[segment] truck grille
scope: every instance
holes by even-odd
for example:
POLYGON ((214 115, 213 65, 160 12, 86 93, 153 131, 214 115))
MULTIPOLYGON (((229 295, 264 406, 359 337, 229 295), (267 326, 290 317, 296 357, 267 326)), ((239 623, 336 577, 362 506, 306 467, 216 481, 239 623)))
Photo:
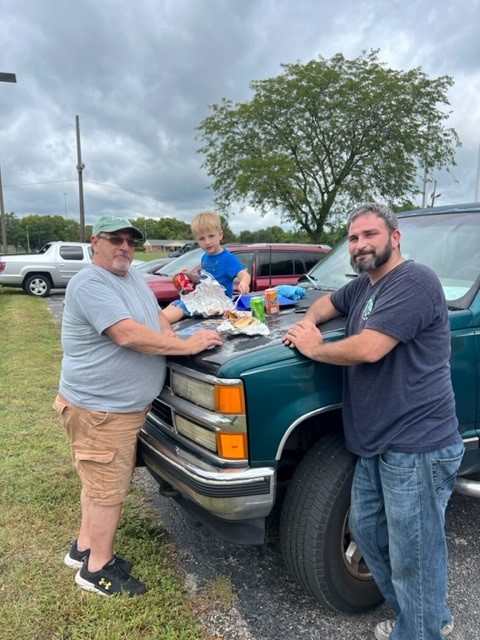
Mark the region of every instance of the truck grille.
POLYGON ((151 410, 153 414, 167 426, 173 430, 173 422, 172 413, 172 409, 157 398, 153 401, 151 410))

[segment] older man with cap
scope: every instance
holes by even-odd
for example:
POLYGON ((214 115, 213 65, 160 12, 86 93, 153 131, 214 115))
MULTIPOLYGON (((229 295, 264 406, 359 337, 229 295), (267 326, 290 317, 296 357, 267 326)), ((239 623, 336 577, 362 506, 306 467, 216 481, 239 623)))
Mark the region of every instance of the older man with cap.
POLYGON ((136 246, 144 235, 124 217, 108 215, 101 218, 94 224, 91 242, 94 254, 92 262, 71 279, 66 291, 62 328, 62 345, 64 352, 59 392, 54 404, 70 440, 73 461, 81 481, 81 523, 77 538, 72 544, 64 560, 67 566, 78 569, 74 580, 83 589, 107 596, 116 594, 139 595, 147 591, 144 583, 130 575, 130 563, 114 553, 114 541, 123 503, 127 494, 134 469, 137 438, 152 400, 161 392, 165 377, 165 356, 195 354, 223 342, 216 331, 204 330, 184 340, 176 336, 140 272, 130 268, 136 246))

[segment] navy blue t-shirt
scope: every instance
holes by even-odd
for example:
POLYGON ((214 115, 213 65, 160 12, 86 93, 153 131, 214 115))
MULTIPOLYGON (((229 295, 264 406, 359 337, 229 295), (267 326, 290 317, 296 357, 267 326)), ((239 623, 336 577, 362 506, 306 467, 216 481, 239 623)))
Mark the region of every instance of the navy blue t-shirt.
POLYGON ((344 370, 343 397, 343 417, 347 449, 358 455, 368 458, 389 450, 408 453, 418 453, 435 450, 462 440, 459 433, 449 364, 451 335, 445 297, 437 276, 429 267, 406 260, 372 286, 367 275, 363 274, 332 294, 332 303, 341 314, 347 316, 346 336, 356 335, 366 328, 384 333, 400 340, 394 349, 378 362, 347 366, 344 370))

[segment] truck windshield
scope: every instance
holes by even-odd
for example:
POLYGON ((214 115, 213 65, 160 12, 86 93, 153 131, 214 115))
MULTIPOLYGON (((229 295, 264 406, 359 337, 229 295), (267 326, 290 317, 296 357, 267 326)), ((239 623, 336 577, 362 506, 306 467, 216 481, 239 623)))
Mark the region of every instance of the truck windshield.
POLYGON ((194 249, 176 258, 162 267, 156 275, 160 275, 172 277, 176 274, 185 269, 188 270, 194 269, 200 265, 202 256, 204 252, 202 249, 198 248, 199 249, 194 249))
MULTIPOLYGON (((480 245, 480 228, 478 211, 463 213, 443 213, 399 218, 399 225, 402 233, 400 245, 403 257, 430 266, 440 278, 447 301, 455 301, 465 296, 472 287, 480 274, 480 263, 478 249, 480 245)), ((347 239, 345 239, 308 273, 308 279, 317 288, 325 290, 334 290, 342 286, 356 276, 350 264, 347 239)))

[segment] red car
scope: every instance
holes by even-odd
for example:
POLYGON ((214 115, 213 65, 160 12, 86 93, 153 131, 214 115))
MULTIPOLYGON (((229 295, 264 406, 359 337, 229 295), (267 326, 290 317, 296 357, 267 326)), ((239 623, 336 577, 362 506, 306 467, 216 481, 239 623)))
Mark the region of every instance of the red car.
MULTIPOLYGON (((328 245, 288 244, 276 244, 259 243, 257 244, 231 244, 225 245, 231 253, 235 254, 251 275, 250 291, 262 291, 273 286, 283 284, 293 285, 331 250, 328 245)), ((159 268, 155 275, 149 274, 144 276, 148 284, 154 293, 160 305, 164 306, 179 297, 178 293, 172 281, 174 275, 184 270, 194 270, 199 268, 203 249, 195 249, 173 260, 165 266, 159 268)))

